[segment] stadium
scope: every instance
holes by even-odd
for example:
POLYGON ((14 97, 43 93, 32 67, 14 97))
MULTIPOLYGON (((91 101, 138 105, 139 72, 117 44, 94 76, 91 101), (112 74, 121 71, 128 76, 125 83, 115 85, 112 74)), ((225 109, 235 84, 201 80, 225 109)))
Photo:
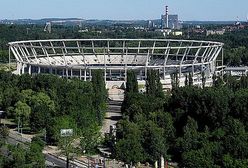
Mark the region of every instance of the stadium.
POLYGON ((52 39, 50 40, 37 40, 9 42, 10 56, 14 55, 17 64, 17 74, 22 74, 26 73, 31 74, 48 73, 58 75, 67 78, 78 78, 85 81, 91 79, 91 71, 94 69, 102 69, 104 72, 104 78, 106 82, 106 87, 110 88, 114 86, 120 87, 124 84, 127 78, 127 70, 133 69, 137 74, 139 85, 144 85, 147 74, 147 70, 151 69, 155 69, 159 70, 160 78, 164 88, 171 88, 171 74, 177 73, 179 77, 179 85, 184 86, 185 76, 190 73, 193 74, 193 83, 200 86, 202 82, 202 72, 204 72, 206 80, 206 85, 211 85, 213 75, 217 69, 217 65, 216 61, 218 56, 222 53, 223 43, 208 41, 185 40, 165 39, 52 39))

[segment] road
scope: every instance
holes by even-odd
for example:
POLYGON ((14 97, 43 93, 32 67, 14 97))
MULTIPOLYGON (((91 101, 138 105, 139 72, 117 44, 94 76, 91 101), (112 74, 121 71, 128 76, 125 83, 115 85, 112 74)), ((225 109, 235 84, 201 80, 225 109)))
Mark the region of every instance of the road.
MULTIPOLYGON (((58 167, 65 168, 66 166, 66 161, 62 159, 52 155, 48 153, 45 153, 44 156, 45 156, 46 164, 50 166, 51 167, 58 167)), ((28 148, 27 142, 28 143, 29 143, 27 139, 23 138, 20 138, 20 135, 12 133, 11 133, 7 139, 7 143, 12 145, 21 144, 24 148, 28 148)), ((74 163, 70 162, 70 168, 86 168, 87 166, 87 164, 82 165, 82 163, 74 163)))
POLYGON ((59 159, 56 157, 52 155, 48 154, 44 154, 45 156, 45 157, 47 164, 56 167, 54 166, 59 167, 63 167, 61 168, 66 167, 66 162, 63 160, 59 159))
MULTIPOLYGON (((58 167, 65 168, 66 166, 66 161, 58 158, 57 157, 50 154, 45 154, 45 157, 46 161, 50 162, 49 166, 50 164, 51 166, 51 162, 54 167, 58 167)), ((86 168, 87 166, 87 165, 86 163, 83 167, 81 164, 81 166, 77 164, 71 163, 70 163, 69 167, 72 168, 86 168)))

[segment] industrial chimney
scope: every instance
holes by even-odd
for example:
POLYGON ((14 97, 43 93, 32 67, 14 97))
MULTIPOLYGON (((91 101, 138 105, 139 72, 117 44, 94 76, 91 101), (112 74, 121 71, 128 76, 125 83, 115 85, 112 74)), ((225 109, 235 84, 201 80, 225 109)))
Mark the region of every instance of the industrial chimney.
POLYGON ((169 17, 168 10, 168 6, 166 4, 165 8, 165 12, 166 22, 166 28, 170 27, 169 26, 169 17))

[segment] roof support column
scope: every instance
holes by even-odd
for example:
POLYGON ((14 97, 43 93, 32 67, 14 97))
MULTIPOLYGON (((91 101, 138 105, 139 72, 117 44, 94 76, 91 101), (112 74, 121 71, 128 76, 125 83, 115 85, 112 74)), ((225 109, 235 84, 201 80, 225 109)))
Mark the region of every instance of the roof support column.
POLYGON ((202 46, 203 42, 202 44, 201 42, 200 47, 197 51, 195 55, 195 56, 192 66, 192 75, 193 77, 195 73, 194 68, 194 64, 196 63, 199 56, 199 54, 202 48, 202 46))
POLYGON ((125 74, 125 82, 127 82, 127 62, 128 52, 128 48, 126 48, 126 52, 125 61, 125 68, 124 66, 125 74))
MULTIPOLYGON (((170 46, 169 48, 170 44, 170 41, 168 41, 166 49, 164 53, 164 58, 163 71, 163 75, 164 81, 166 77, 165 78, 166 74, 166 68, 167 62, 170 52, 170 46)), ((180 45, 181 47, 182 43, 182 41, 180 45)), ((179 53, 179 49, 177 52, 179 53)))
POLYGON ((147 67, 150 61, 149 58, 150 60, 149 56, 150 58, 150 49, 148 49, 147 57, 146 61, 145 72, 145 79, 147 79, 147 72, 148 68, 147 67))
POLYGON ((189 48, 187 47, 185 50, 184 54, 180 63, 179 68, 179 80, 181 78, 182 72, 182 65, 185 58, 188 52, 189 48))
POLYGON ((88 80, 87 79, 87 70, 85 66, 84 73, 84 81, 88 80))
POLYGON ((104 80, 106 85, 106 79, 107 73, 106 75, 107 70, 106 63, 106 49, 104 47, 104 80))
POLYGON ((127 67, 125 65, 125 82, 127 82, 127 67))
POLYGON ((28 66, 28 74, 31 75, 31 68, 32 68, 30 64, 28 66))
POLYGON ((166 69, 164 64, 163 71, 163 79, 165 80, 166 73, 165 70, 166 72, 165 68, 166 69))
POLYGON ((91 82, 92 78, 92 72, 91 74, 92 70, 90 68, 89 70, 89 77, 91 82))
POLYGON ((222 64, 221 67, 222 65, 221 73, 222 79, 223 81, 224 73, 224 65, 223 67, 224 63, 224 49, 223 47, 221 53, 222 51, 221 55, 222 53, 221 58, 222 56, 221 60, 222 58, 222 64))
POLYGON ((40 65, 38 68, 38 74, 40 74, 41 70, 40 65))
POLYGON ((25 64, 22 64, 22 73, 20 74, 24 74, 25 72, 25 64))
POLYGON ((18 75, 21 75, 22 64, 19 62, 17 62, 17 69, 18 75))
POLYGON ((66 67, 66 77, 68 80, 68 67, 66 67))
POLYGON ((147 80, 147 67, 145 67, 145 80, 147 80))
POLYGON ((107 72, 106 66, 104 69, 104 79, 106 85, 107 72))
POLYGON ((82 69, 80 67, 79 72, 79 78, 81 81, 82 77, 82 69))
POLYGON ((9 63, 8 68, 10 72, 10 70, 11 58, 11 51, 9 46, 9 63))

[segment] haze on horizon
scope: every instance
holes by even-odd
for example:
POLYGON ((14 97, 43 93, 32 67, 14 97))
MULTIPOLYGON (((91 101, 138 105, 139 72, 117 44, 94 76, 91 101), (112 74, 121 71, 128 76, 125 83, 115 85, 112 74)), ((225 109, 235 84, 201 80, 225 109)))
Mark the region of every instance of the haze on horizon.
POLYGON ((236 20, 237 16, 241 20, 246 20, 248 12, 248 0, 240 0, 236 1, 232 0, 203 0, 205 1, 197 0, 167 0, 166 2, 163 0, 69 0, 4 0, 0 6, 0 19, 31 19, 54 18, 78 18, 87 19, 129 20, 140 20, 159 19, 164 12, 165 4, 169 5, 169 14, 179 14, 180 20, 190 20, 213 21, 225 21, 236 20))

